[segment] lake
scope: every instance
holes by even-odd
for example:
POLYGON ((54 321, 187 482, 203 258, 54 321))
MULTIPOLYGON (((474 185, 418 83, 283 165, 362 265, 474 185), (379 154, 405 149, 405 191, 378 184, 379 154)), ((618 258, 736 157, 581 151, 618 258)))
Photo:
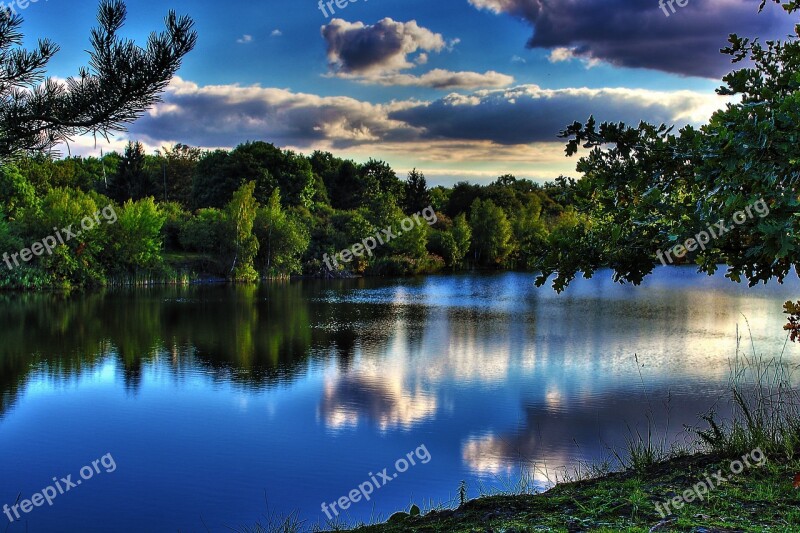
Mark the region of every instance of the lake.
POLYGON ((641 287, 614 285, 607 270, 575 282, 563 295, 534 285, 534 275, 516 273, 273 283, 260 286, 199 286, 77 294, 0 294, 0 504, 12 506, 51 486, 49 501, 0 519, 4 532, 164 532, 223 531, 250 525, 272 513, 296 513, 310 525, 326 521, 323 508, 363 486, 340 513, 349 523, 385 517, 414 503, 424 508, 457 498, 462 479, 470 496, 511 485, 525 471, 540 489, 587 464, 610 459, 634 431, 646 432, 649 418, 658 434, 680 443, 687 439, 684 424, 693 426, 712 405, 723 415, 730 409, 723 397, 736 349, 737 324, 747 349, 773 357, 784 350, 787 362, 800 362, 800 346, 786 345, 782 302, 800 297, 798 281, 749 289, 718 276, 706 277, 685 268, 661 268, 641 287))

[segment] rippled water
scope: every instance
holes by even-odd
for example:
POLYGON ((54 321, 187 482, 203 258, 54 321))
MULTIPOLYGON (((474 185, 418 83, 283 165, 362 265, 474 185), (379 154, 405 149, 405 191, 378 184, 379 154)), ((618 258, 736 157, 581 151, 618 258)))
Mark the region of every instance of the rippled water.
MULTIPOLYGON (((541 487, 584 462, 608 459, 633 431, 646 429, 648 411, 658 432, 684 440, 683 424, 693 425, 724 393, 738 328, 759 354, 776 355, 784 349, 782 302, 800 296, 799 283, 746 289, 719 276, 709 279, 685 268, 660 269, 642 288, 614 285, 604 271, 591 280, 578 280, 563 294, 533 287, 533 275, 516 274, 443 276, 396 280, 307 281, 251 287, 207 286, 80 295, 0 295, 0 504, 12 505, 53 484, 52 477, 80 479, 80 468, 109 453, 117 468, 111 473, 101 465, 90 478, 11 523, 1 514, 2 530, 39 532, 80 531, 221 531, 254 523, 267 513, 296 511, 309 523, 325 522, 321 502, 334 502, 399 459, 423 445, 430 455, 345 512, 349 522, 383 516, 410 505, 452 500, 462 479, 474 497, 481 486, 504 488, 524 467, 541 487)), ((800 361, 800 348, 785 346, 786 361, 800 361)), ((724 415, 728 403, 720 402, 716 409, 724 415)))

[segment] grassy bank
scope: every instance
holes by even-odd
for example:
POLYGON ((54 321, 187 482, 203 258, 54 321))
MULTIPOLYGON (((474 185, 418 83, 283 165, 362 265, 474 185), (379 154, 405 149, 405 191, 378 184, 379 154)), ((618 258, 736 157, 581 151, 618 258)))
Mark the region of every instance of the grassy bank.
POLYGON ((470 501, 456 509, 430 512, 423 516, 395 515, 387 523, 362 527, 354 530, 365 533, 404 532, 536 532, 621 531, 638 532, 661 531, 704 532, 742 531, 755 532, 771 531, 790 532, 800 531, 800 494, 793 487, 793 478, 800 469, 800 461, 783 457, 768 460, 763 466, 746 470, 711 490, 702 500, 696 499, 664 518, 656 511, 656 505, 672 499, 719 470, 728 471, 732 459, 710 454, 701 454, 671 459, 643 470, 610 474, 601 478, 559 485, 543 494, 487 497, 470 501))

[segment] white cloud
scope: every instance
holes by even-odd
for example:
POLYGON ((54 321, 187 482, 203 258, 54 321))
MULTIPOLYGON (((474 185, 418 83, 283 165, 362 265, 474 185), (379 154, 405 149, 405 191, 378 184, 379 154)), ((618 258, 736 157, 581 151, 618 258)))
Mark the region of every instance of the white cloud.
POLYGON ((548 58, 551 63, 556 63, 570 61, 575 58, 574 57, 572 49, 564 47, 559 47, 552 50, 548 58))
POLYGON ((483 74, 469 71, 455 72, 442 69, 434 69, 420 76, 405 74, 390 74, 360 79, 365 83, 374 83, 382 85, 428 87, 432 88, 452 90, 457 89, 495 88, 508 86, 514 82, 514 77, 492 71, 488 71, 483 74))
POLYGON ((236 42, 240 44, 248 44, 252 42, 253 42, 253 36, 248 34, 244 34, 243 36, 239 38, 236 42))
POLYGON ((552 63, 568 62, 577 59, 583 63, 587 69, 592 68, 599 65, 601 62, 600 60, 589 56, 577 54, 574 49, 563 47, 559 47, 552 50, 547 59, 552 63))

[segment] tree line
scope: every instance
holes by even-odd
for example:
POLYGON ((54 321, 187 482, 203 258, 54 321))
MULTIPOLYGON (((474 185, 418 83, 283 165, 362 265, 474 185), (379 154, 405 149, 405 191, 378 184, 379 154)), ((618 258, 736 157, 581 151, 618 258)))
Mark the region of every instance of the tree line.
POLYGON ((564 200, 568 181, 543 184, 505 174, 487 186, 461 182, 451 187, 428 187, 424 174, 414 169, 402 180, 387 163, 373 159, 360 163, 317 150, 308 156, 258 141, 245 143, 233 149, 207 151, 181 144, 147 153, 141 143, 131 141, 122 153, 111 152, 100 157, 71 157, 56 159, 40 153, 0 166, 0 251, 16 251, 51 234, 54 227, 71 224, 109 204, 117 209, 118 220, 72 242, 57 246, 53 253, 17 268, 2 270, 1 284, 7 288, 81 287, 136 280, 166 281, 205 277, 242 281, 296 275, 319 276, 331 274, 322 261, 323 256, 344 249, 383 228, 397 228, 404 217, 430 207, 436 210, 438 221, 434 226, 420 226, 376 250, 373 256, 359 258, 332 275, 406 275, 472 268, 534 269, 547 250, 550 233, 574 221, 575 212, 564 200))

